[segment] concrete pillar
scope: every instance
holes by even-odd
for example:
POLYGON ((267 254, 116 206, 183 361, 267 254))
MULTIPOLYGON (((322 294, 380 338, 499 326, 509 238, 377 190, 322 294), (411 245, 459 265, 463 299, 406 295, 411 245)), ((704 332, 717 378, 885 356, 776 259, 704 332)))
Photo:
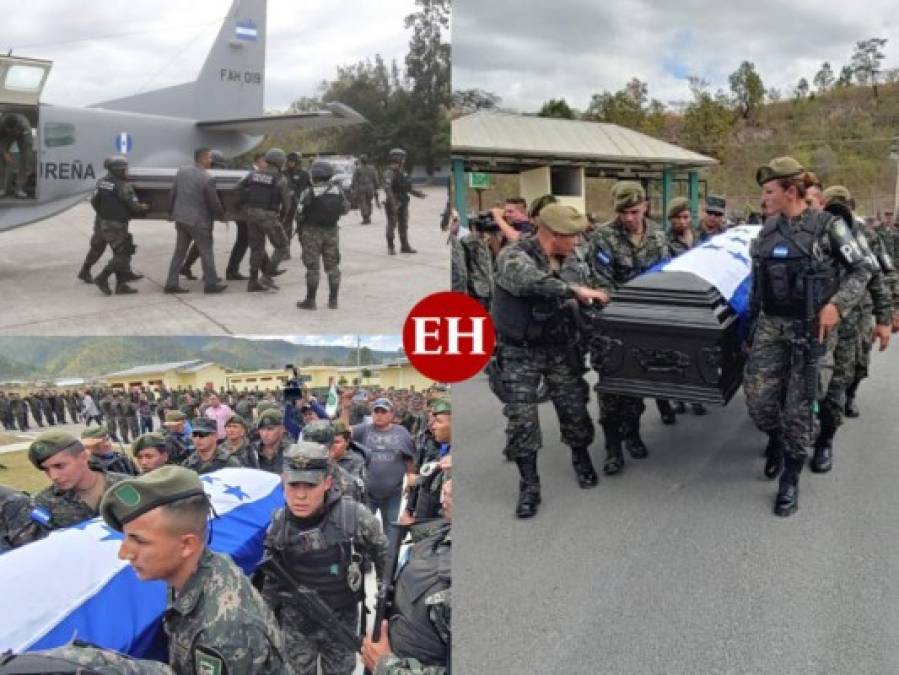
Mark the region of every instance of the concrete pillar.
POLYGON ((463 228, 468 226, 467 215, 467 201, 464 165, 463 159, 452 159, 452 169, 453 185, 455 196, 455 206, 460 218, 460 224, 463 228))

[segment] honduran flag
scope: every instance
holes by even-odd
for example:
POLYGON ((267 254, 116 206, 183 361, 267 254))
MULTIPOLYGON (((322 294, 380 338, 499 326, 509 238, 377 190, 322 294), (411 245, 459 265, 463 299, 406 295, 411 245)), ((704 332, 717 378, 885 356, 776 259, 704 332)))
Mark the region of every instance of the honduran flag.
POLYGON ((236 22, 235 33, 235 37, 238 39, 250 41, 256 41, 258 37, 258 32, 257 25, 251 20, 239 20, 236 22))
MULTIPOLYGON (((161 656, 158 638, 161 620, 166 604, 166 585, 160 581, 140 581, 129 565, 116 556, 123 536, 96 518, 64 530, 55 531, 48 537, 0 556, 0 596, 3 608, 0 624, 0 653, 41 650, 63 645, 75 638, 137 657, 161 656)), ((211 521, 211 549, 227 554, 249 575, 261 560, 264 534, 274 511, 284 504, 279 476, 268 472, 244 468, 226 468, 200 477, 218 516, 211 521)))

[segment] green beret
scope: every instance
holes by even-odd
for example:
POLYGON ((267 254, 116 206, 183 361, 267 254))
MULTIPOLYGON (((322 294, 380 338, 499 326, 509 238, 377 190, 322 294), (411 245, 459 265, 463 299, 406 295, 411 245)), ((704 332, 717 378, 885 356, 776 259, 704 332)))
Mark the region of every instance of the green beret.
POLYGON ((302 439, 306 441, 318 443, 328 446, 332 443, 335 433, 333 426, 328 420, 316 420, 305 425, 302 431, 302 439))
POLYGON ((42 463, 54 455, 64 450, 75 449, 83 450, 84 446, 80 440, 71 434, 63 431, 48 431, 39 434, 29 446, 28 455, 29 459, 37 469, 43 470, 42 463))
POLYGON ((724 215, 726 210, 726 202, 725 198, 718 195, 710 194, 706 196, 705 203, 705 208, 706 212, 724 215))
POLYGON ((165 436, 161 433, 155 432, 146 433, 138 437, 131 445, 132 454, 137 455, 142 449, 149 448, 156 448, 162 451, 168 452, 165 436))
POLYGON ((558 234, 569 235, 578 234, 586 230, 588 222, 585 216, 577 211, 574 207, 556 203, 547 205, 540 213, 540 217, 542 224, 552 231, 558 234))
POLYGON ((225 424, 230 425, 234 424, 242 426, 245 430, 249 429, 246 421, 240 414, 234 414, 228 418, 225 424))
POLYGON ((260 429, 264 427, 283 425, 283 415, 278 409, 266 409, 259 417, 257 424, 257 429, 260 429))
POLYGON ((612 186, 611 193, 615 211, 618 212, 638 205, 644 202, 646 198, 644 188, 639 182, 633 181, 619 181, 612 186))
POLYGON ((180 422, 186 420, 186 415, 179 410, 168 410, 165 415, 165 423, 175 423, 180 422))
POLYGON ((87 427, 82 430, 81 437, 83 439, 98 439, 107 438, 109 435, 107 426, 103 424, 93 427, 87 427))
POLYGON ((826 203, 830 203, 834 201, 841 201, 848 204, 851 200, 851 195, 849 191, 846 187, 839 185, 827 187, 823 192, 823 197, 826 203))
POLYGON ((289 484, 299 482, 318 485, 322 483, 330 470, 330 460, 328 447, 320 443, 301 441, 287 448, 284 454, 284 477, 289 484))
POLYGON ((684 211, 690 211, 690 203, 688 199, 684 197, 676 197, 670 201, 667 210, 667 217, 670 219, 684 211))
POLYGON ((332 427, 335 435, 342 435, 351 434, 351 430, 347 426, 342 420, 337 420, 332 423, 332 427))
POLYGON ((99 508, 100 514, 108 526, 121 532, 125 524, 157 507, 191 497, 205 495, 199 476, 196 472, 180 466, 166 465, 148 473, 119 482, 105 492, 99 508))
POLYGON ((767 164, 759 168, 756 173, 756 181, 760 186, 767 182, 777 179, 786 179, 795 177, 803 173, 804 169, 797 160, 788 156, 773 159, 767 164))
POLYGON ((452 414, 452 407, 450 399, 439 398, 431 402, 430 408, 433 415, 444 414, 452 414))

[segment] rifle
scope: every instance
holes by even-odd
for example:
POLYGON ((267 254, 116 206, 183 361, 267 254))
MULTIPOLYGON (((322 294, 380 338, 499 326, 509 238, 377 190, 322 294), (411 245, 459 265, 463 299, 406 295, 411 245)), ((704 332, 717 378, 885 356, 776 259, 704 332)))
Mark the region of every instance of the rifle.
MULTIPOLYGON (((373 629, 371 638, 372 642, 378 642, 381 638, 381 625, 393 605, 394 583, 398 561, 399 551, 408 528, 408 526, 393 522, 389 527, 387 555, 385 560, 383 576, 378 589, 373 629)), ((372 671, 366 668, 363 675, 372 675, 372 671)))
POLYGON ((803 357, 803 390, 804 397, 809 407, 809 415, 810 429, 814 429, 814 420, 818 410, 817 392, 818 382, 818 371, 820 358, 826 353, 826 344, 819 343, 817 339, 818 319, 818 313, 816 309, 816 287, 818 280, 824 278, 815 268, 811 268, 804 274, 804 315, 802 321, 802 336, 799 341, 803 357))
POLYGON ((285 586, 296 601, 299 609, 332 636, 344 647, 356 653, 361 653, 361 639, 339 622, 332 610, 325 604, 316 591, 297 583, 278 560, 274 558, 268 558, 261 563, 259 567, 274 576, 285 586))

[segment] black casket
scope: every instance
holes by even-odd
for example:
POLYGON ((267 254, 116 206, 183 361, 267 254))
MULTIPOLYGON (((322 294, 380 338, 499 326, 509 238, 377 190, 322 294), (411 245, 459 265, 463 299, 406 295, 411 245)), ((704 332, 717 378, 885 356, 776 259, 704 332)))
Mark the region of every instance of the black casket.
MULTIPOLYGON (((136 168, 129 171, 129 182, 134 188, 139 200, 150 205, 150 210, 137 218, 156 220, 164 220, 168 217, 171 200, 171 192, 177 170, 173 168, 151 169, 136 168)), ((245 170, 217 170, 209 171, 226 214, 226 221, 243 220, 247 216, 236 205, 238 194, 235 188, 238 182, 249 173, 245 170)))
POLYGON ((603 364, 597 388, 601 392, 725 405, 740 386, 745 358, 741 349, 739 318, 716 288, 701 278, 689 272, 673 271, 644 275, 626 284, 614 294, 612 302, 601 312, 599 338, 603 354, 603 364))

